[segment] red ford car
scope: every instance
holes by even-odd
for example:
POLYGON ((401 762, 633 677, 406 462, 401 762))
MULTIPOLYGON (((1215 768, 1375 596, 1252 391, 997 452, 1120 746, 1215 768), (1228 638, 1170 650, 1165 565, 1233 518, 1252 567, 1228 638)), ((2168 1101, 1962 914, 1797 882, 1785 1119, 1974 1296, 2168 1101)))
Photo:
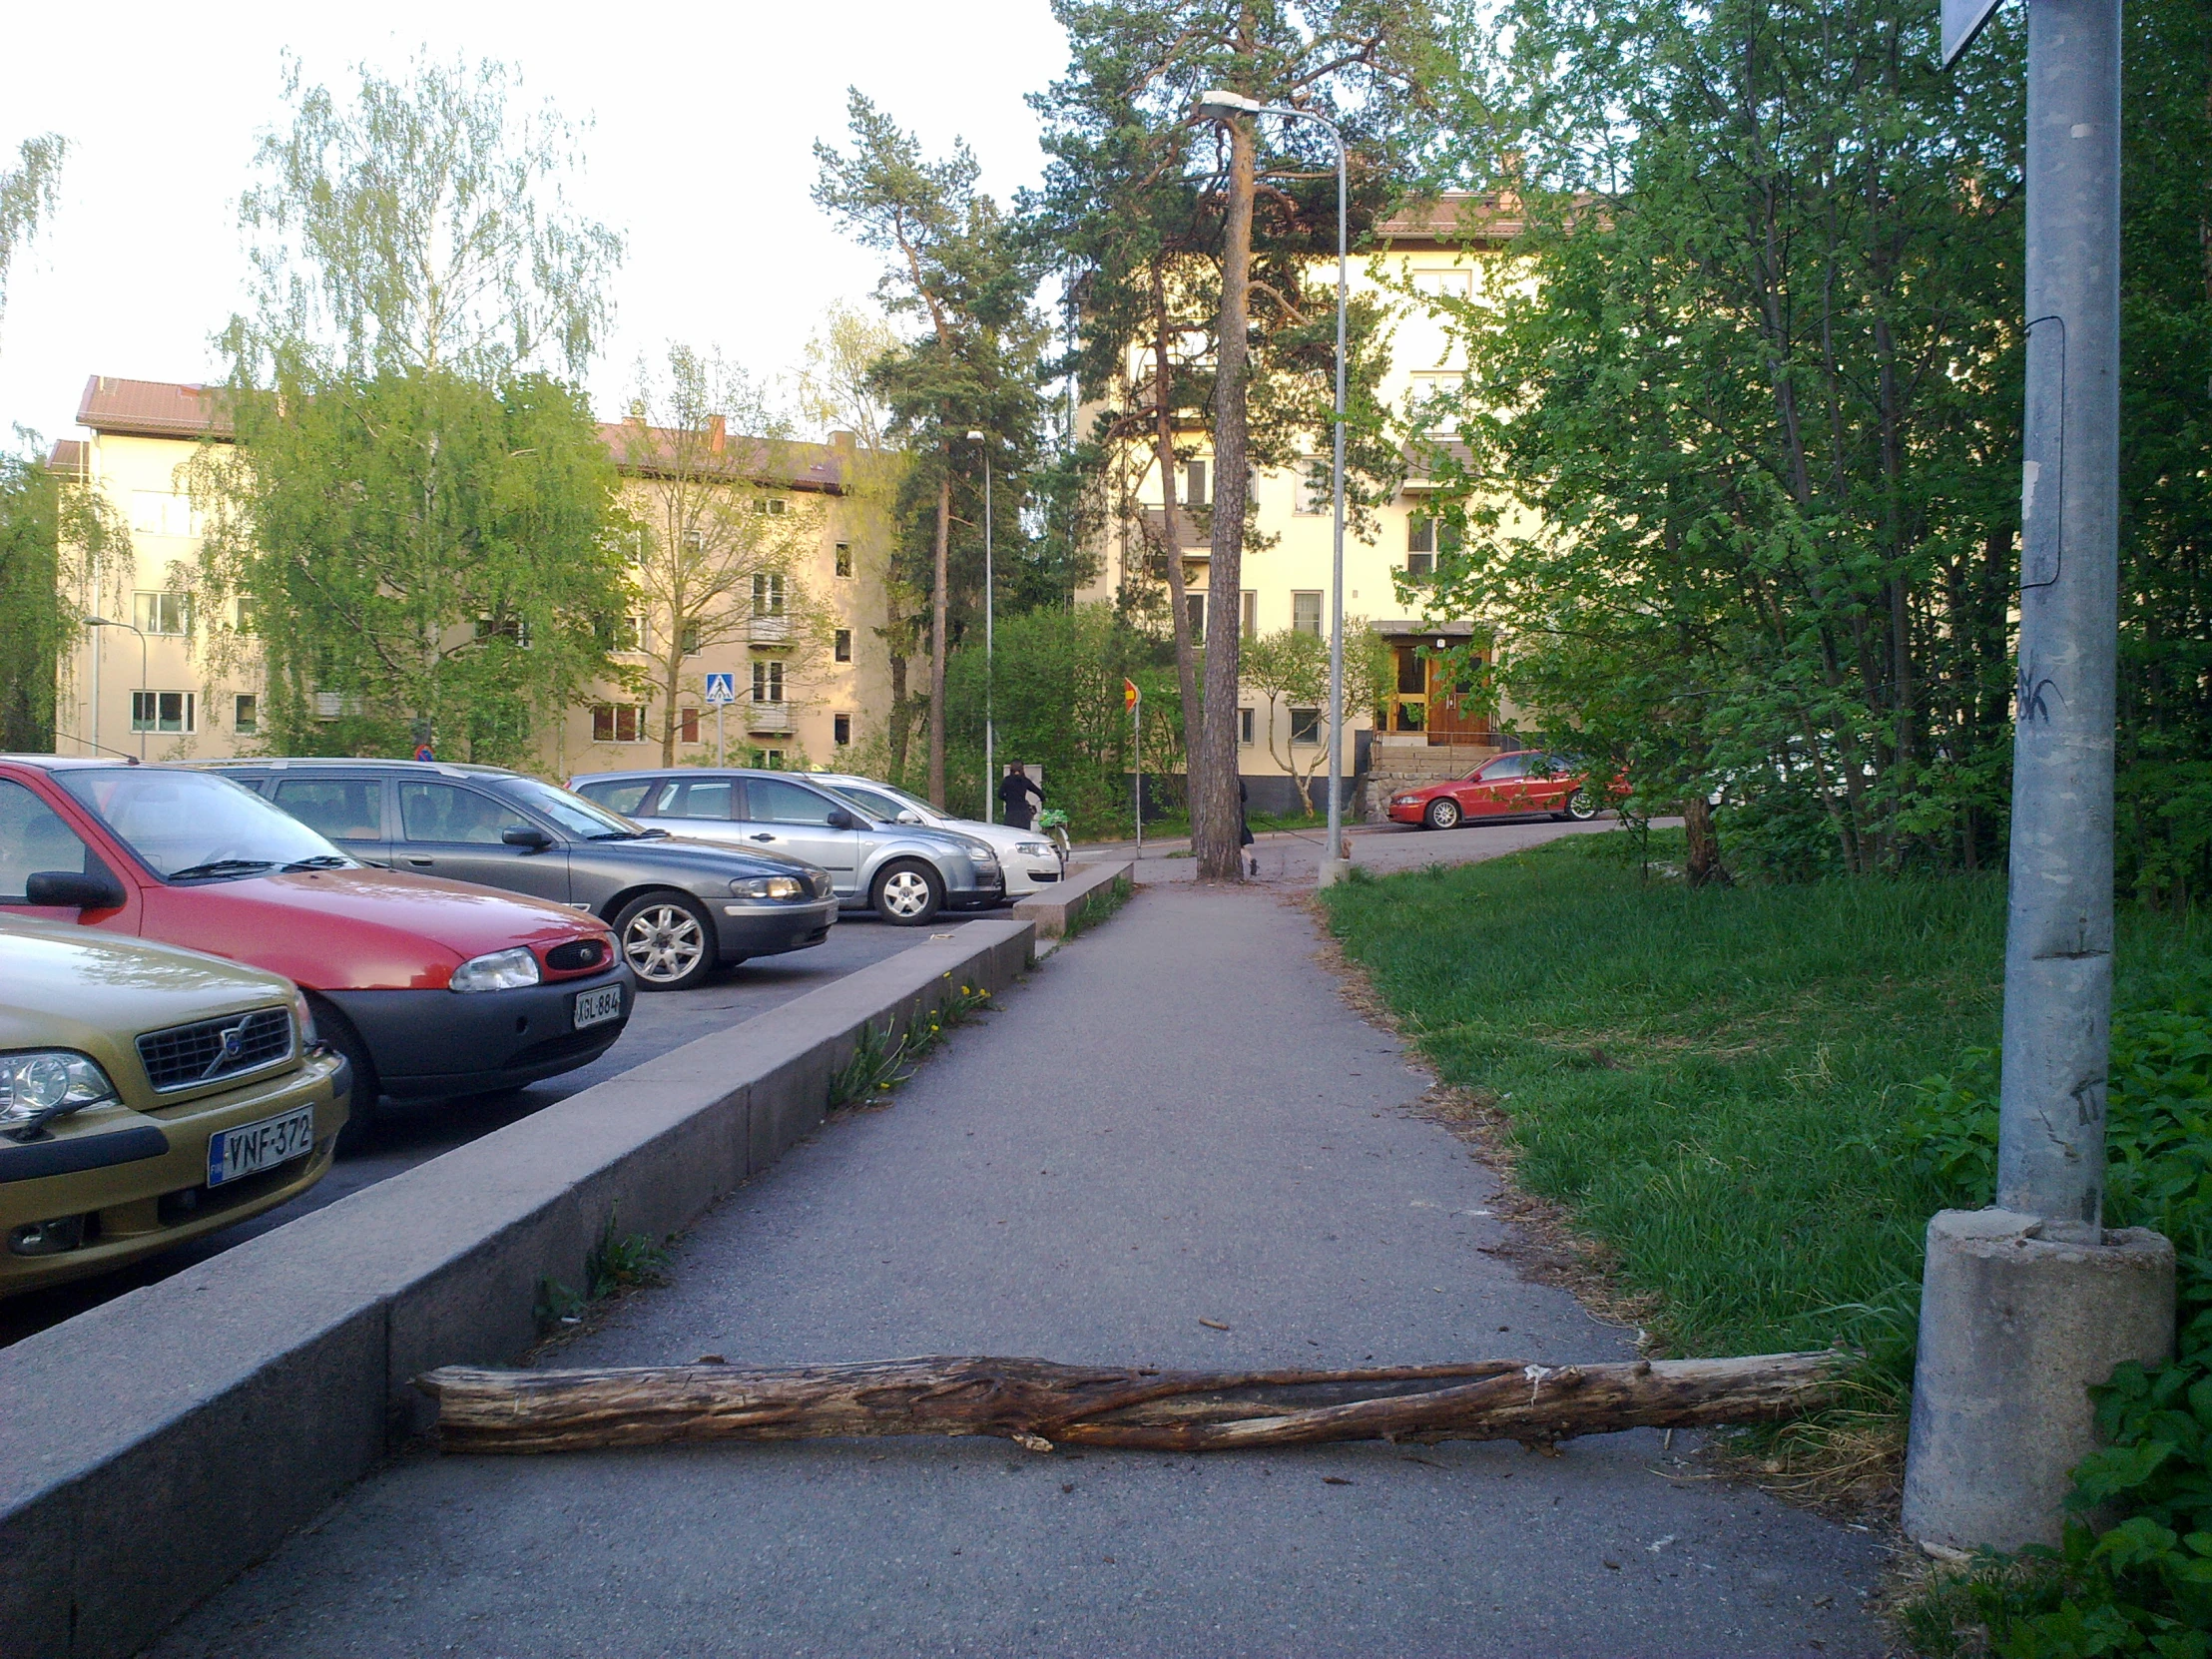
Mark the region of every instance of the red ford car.
MULTIPOLYGON (((1440 830, 1449 830, 1468 820, 1513 816, 1542 816, 1588 822, 1605 807, 1601 791, 1590 789, 1585 759, 1536 751, 1518 751, 1495 756, 1466 777, 1393 794, 1387 808, 1388 820, 1440 830)), ((1625 794, 1625 783, 1617 783, 1611 794, 1625 794)))
POLYGON ((364 1123, 379 1092, 396 1098, 435 1099, 511 1088, 587 1065, 615 1043, 632 1012, 635 986, 603 921, 563 905, 433 877, 365 867, 288 814, 227 779, 196 771, 35 756, 0 756, 0 915, 91 925, 205 951, 282 974, 307 990, 318 1030, 356 1070, 353 1118, 364 1123))

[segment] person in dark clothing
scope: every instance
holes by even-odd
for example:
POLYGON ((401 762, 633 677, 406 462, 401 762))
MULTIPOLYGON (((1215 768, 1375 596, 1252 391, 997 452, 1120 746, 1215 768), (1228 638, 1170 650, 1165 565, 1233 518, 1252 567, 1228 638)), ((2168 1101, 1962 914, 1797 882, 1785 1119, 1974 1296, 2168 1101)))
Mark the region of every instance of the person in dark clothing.
MULTIPOLYGON (((1240 777, 1239 788, 1240 814, 1240 846, 1248 848, 1254 844, 1255 838, 1247 824, 1246 811, 1249 795, 1246 784, 1240 777)), ((1255 856, 1247 856, 1248 874, 1258 875, 1258 862, 1255 856)))
POLYGON ((1015 829, 1027 830, 1032 827, 1035 809, 1043 803, 1042 791, 1026 775, 1024 765, 1017 763, 1010 766, 999 787, 998 794, 1003 807, 1006 825, 1015 829))

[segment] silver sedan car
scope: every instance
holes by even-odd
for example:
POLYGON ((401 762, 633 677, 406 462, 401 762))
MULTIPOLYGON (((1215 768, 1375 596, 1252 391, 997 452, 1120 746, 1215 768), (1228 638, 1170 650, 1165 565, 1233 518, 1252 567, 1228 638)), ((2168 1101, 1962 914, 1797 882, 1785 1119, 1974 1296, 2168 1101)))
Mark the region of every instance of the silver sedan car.
POLYGON ((1006 883, 997 856, 982 838, 912 825, 872 820, 852 804, 797 773, 688 767, 580 775, 570 781, 574 792, 620 815, 682 836, 786 854, 828 870, 842 908, 872 910, 893 925, 924 925, 944 910, 977 910, 999 904, 1006 883))

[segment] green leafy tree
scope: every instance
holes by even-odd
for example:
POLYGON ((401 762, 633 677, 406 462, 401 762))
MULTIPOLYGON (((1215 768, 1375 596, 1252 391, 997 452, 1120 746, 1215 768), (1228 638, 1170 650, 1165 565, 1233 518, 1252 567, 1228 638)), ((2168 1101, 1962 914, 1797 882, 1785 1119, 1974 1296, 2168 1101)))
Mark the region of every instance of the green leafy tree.
POLYGON ((291 126, 264 140, 241 213, 252 238, 257 306, 230 324, 229 440, 204 444, 189 473, 210 525, 192 581, 216 627, 209 658, 220 671, 259 657, 268 679, 270 741, 280 750, 400 750, 425 737, 476 758, 518 763, 532 752, 536 732, 602 679, 623 677, 608 655, 627 596, 614 536, 615 468, 575 385, 606 315, 602 284, 620 250, 613 234, 561 206, 561 184, 576 165, 574 131, 553 112, 517 110, 510 70, 422 64, 396 82, 364 72, 349 103, 288 73, 291 126))
POLYGON ((57 665, 71 656, 81 635, 81 613, 115 603, 127 588, 130 543, 127 528, 106 498, 76 475, 52 469, 36 456, 34 435, 19 430, 18 439, 30 453, 0 456, 0 752, 47 752, 55 749, 57 665))
MULTIPOLYGON (((1627 763, 1640 793, 1662 805, 1725 794, 1773 862, 1801 870, 1988 860, 2001 849, 2009 739, 2008 603, 2017 523, 2021 91, 2016 21, 1947 76, 1935 63, 1933 13, 1903 0, 1743 0, 1690 12, 1652 0, 1516 0, 1472 71, 1488 120, 1467 163, 1505 191, 1527 227, 1477 299, 1444 303, 1472 364, 1456 413, 1462 449, 1433 456, 1465 549, 1443 563, 1433 614, 1489 616, 1504 626, 1501 681, 1514 700, 1627 763)), ((1692 863, 1719 871, 1716 848, 1700 843, 1692 863)))
MULTIPOLYGON (((1307 815, 1314 814, 1313 779, 1327 765, 1328 709, 1331 682, 1329 641, 1321 635, 1287 628, 1246 642, 1242 675, 1244 686, 1268 700, 1267 744, 1271 760, 1294 780, 1307 815), (1275 720, 1275 706, 1280 702, 1286 710, 1311 707, 1320 710, 1319 745, 1305 746, 1292 743, 1289 719, 1275 720)), ((1344 708, 1347 723, 1364 711, 1379 718, 1393 685, 1394 665, 1388 644, 1361 619, 1346 618, 1344 708)))
POLYGON ((68 143, 58 135, 49 134, 22 141, 15 169, 0 170, 0 313, 4 313, 10 273, 15 253, 59 207, 59 176, 68 143))

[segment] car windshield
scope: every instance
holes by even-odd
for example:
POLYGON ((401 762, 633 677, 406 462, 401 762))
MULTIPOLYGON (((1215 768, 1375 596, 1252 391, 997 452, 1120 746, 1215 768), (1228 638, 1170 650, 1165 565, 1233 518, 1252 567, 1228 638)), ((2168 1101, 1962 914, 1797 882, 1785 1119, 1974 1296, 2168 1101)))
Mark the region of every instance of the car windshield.
POLYGON ((353 864, 328 839, 256 794, 228 779, 196 772, 120 767, 61 772, 56 781, 93 813, 157 874, 172 881, 240 877, 288 868, 338 868, 353 864))
POLYGON ((826 787, 872 822, 887 824, 896 824, 899 812, 908 810, 886 794, 847 785, 830 785, 826 787))
POLYGON ((879 795, 896 804, 892 817, 899 811, 910 811, 916 813, 926 825, 943 816, 925 802, 895 787, 871 782, 867 787, 869 793, 879 795))
POLYGON ((651 831, 571 792, 532 778, 516 777, 500 780, 500 787, 506 794, 551 820, 566 832, 579 838, 600 840, 650 837, 662 832, 651 831))

